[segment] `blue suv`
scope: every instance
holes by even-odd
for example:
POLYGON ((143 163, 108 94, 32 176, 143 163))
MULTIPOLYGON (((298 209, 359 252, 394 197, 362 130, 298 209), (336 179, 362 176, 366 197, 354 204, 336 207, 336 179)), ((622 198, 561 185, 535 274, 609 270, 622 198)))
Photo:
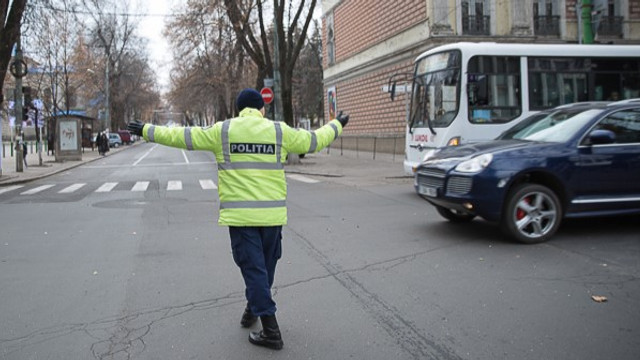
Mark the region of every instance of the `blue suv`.
POLYGON ((566 105, 548 111, 535 114, 510 129, 493 141, 439 149, 427 154, 422 164, 417 168, 414 186, 419 195, 435 206, 439 214, 453 222, 469 222, 477 216, 499 224, 502 230, 519 242, 537 243, 549 240, 558 229, 563 218, 631 214, 640 214, 640 98, 612 103, 589 103, 566 105))

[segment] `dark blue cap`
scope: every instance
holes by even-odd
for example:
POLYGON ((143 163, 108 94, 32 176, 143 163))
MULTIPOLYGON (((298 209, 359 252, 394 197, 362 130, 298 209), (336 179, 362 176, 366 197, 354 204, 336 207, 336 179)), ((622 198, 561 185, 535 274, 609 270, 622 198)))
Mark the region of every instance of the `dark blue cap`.
POLYGON ((241 91, 238 96, 236 100, 236 104, 238 111, 242 111, 245 108, 250 107, 248 108, 260 109, 264 107, 264 101, 260 93, 254 89, 248 88, 241 91))

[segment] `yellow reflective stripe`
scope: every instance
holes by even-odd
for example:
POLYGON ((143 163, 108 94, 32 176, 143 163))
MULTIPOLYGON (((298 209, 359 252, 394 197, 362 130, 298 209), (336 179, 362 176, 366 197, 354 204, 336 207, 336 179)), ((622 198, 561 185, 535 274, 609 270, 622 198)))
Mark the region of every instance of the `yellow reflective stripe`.
POLYGON ((329 126, 332 127, 335 133, 334 137, 334 141, 339 135, 339 131, 337 127, 334 123, 330 123, 329 126))
POLYGON ((242 201, 220 202, 220 209, 236 209, 259 208, 269 208, 286 207, 286 200, 280 200, 278 201, 242 201))
POLYGON ((230 143, 229 136, 230 120, 226 120, 223 122, 221 134, 223 159, 225 163, 229 163, 231 162, 230 153, 230 143))
POLYGON ((279 122, 274 122, 274 123, 276 134, 276 160, 279 164, 281 161, 281 151, 283 139, 283 133, 279 122))
POLYGON ((190 127, 186 127, 184 130, 185 143, 187 150, 194 150, 191 134, 191 129, 190 127))
POLYGON ((148 130, 147 132, 147 136, 150 142, 155 142, 155 138, 154 134, 155 130, 155 125, 151 125, 148 130))
POLYGON ((317 146, 317 136, 315 133, 315 132, 308 131, 311 135, 311 143, 308 152, 310 154, 316 152, 317 146))
POLYGON ((233 170, 280 170, 284 169, 284 165, 281 163, 274 163, 252 162, 235 162, 231 163, 218 163, 218 170, 222 171, 233 170))

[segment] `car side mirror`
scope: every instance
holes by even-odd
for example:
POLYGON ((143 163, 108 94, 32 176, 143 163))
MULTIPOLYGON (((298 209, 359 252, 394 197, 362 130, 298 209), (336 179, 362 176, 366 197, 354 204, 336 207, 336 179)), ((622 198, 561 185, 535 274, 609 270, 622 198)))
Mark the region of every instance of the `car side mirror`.
POLYGON ((589 135, 589 140, 592 145, 603 144, 611 144, 615 142, 616 136, 614 132, 610 130, 602 129, 592 131, 589 135))

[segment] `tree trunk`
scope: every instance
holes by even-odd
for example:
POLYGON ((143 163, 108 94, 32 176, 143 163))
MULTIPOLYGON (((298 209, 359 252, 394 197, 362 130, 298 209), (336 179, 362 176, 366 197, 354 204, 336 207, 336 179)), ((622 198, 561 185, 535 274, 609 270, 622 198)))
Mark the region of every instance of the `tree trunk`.
POLYGON ((2 19, 0 31, 0 105, 4 100, 3 87, 4 83, 12 56, 12 51, 20 33, 21 24, 27 0, 13 0, 10 10, 8 4, 8 0, 0 0, 0 19, 2 19), (9 10, 8 15, 5 11, 9 10))

